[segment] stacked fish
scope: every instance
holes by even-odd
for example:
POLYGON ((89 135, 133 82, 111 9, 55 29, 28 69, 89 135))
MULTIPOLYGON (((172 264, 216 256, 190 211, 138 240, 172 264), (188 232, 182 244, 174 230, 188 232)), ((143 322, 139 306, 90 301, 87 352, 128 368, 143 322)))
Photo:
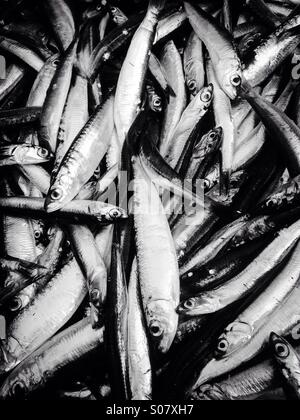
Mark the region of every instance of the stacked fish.
POLYGON ((300 399, 300 111, 300 9, 296 0, 213 0, 144 0, 76 0, 1 0, 0 5, 0 249, 0 399, 179 400, 283 398, 300 399))

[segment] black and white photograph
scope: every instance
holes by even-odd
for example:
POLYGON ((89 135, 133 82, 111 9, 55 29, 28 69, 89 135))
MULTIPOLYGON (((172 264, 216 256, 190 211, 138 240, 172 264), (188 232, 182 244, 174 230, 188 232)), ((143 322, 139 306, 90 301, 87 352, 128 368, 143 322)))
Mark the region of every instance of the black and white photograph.
POLYGON ((203 401, 300 400, 300 0, 0 0, 0 401, 97 401, 104 416, 119 415, 131 418, 200 415, 203 401))

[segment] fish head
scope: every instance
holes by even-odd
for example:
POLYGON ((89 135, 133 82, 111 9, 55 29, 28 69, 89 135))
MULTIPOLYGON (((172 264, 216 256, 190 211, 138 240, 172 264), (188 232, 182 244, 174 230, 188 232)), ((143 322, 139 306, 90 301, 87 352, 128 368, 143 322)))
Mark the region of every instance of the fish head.
POLYGON ((50 151, 45 148, 38 146, 34 147, 30 145, 25 144, 23 145, 19 145, 21 146, 16 149, 16 160, 21 163, 27 161, 31 161, 29 162, 33 164, 36 163, 43 163, 49 161, 53 156, 53 155, 50 151))
POLYGON ((55 180, 51 186, 47 195, 45 202, 45 210, 49 213, 57 211, 63 207, 75 197, 77 193, 77 185, 76 181, 72 182, 72 178, 69 174, 61 172, 63 173, 58 173, 55 180))
POLYGON ((224 392, 220 386, 213 384, 206 384, 202 386, 201 386, 195 391, 191 394, 191 398, 194 400, 228 400, 230 399, 228 395, 224 392))
POLYGON ((200 91, 198 95, 201 102, 205 110, 208 109, 212 101, 213 97, 213 84, 209 84, 208 86, 203 87, 200 91))
MULTIPOLYGON (((38 363, 37 364, 33 358, 31 363, 30 361, 23 362, 14 369, 8 376, 3 383, 0 389, 0 400, 24 400, 28 395, 31 392, 35 389, 37 385, 41 385, 43 382, 43 376, 39 368, 38 363)), ((46 371, 43 375, 47 375, 46 371)))
POLYGON ((300 359, 298 355, 290 343, 282 337, 273 332, 270 335, 270 345, 273 351, 275 357, 279 365, 283 369, 283 373, 286 377, 290 377, 289 372, 297 373, 298 378, 300 374, 300 359))
POLYGON ((128 216, 125 210, 119 207, 111 206, 111 208, 108 208, 108 210, 105 216, 105 218, 107 221, 112 223, 118 220, 125 219, 127 219, 128 216))
POLYGON ((238 60, 229 60, 227 66, 224 66, 224 62, 221 63, 222 67, 218 69, 217 74, 220 85, 223 90, 232 101, 237 97, 238 91, 241 85, 242 81, 242 71, 240 63, 238 60))
POLYGON ((177 310, 178 313, 183 314, 189 316, 202 315, 216 312, 219 308, 219 300, 212 295, 208 292, 204 293, 200 296, 195 297, 191 297, 182 302, 178 307, 177 310))
POLYGON ((219 377, 224 375, 230 372, 242 364, 242 360, 238 357, 239 358, 233 358, 227 357, 229 358, 224 358, 218 360, 214 358, 209 361, 204 367, 192 386, 192 391, 196 391, 199 387, 205 385, 219 377))
POLYGON ((6 380, 2 385, 0 389, 0 400, 23 400, 27 393, 27 387, 26 383, 22 377, 15 377, 14 375, 13 379, 9 376, 6 380))
POLYGON ((187 86, 190 93, 193 97, 195 97, 199 91, 199 89, 197 81, 195 78, 192 77, 187 79, 187 86))
POLYGON ((93 19, 108 10, 108 4, 107 0, 97 0, 96 3, 86 9, 83 14, 83 18, 84 20, 93 19))
POLYGON ((220 143, 223 134, 223 130, 222 127, 216 127, 208 132, 195 148, 194 155, 196 158, 200 158, 202 159, 213 150, 214 150, 216 146, 220 143))
POLYGON ((215 354, 216 358, 220 358, 231 355, 233 353, 247 342, 252 338, 252 334, 253 332, 249 324, 242 322, 234 322, 228 326, 223 334, 219 337, 215 354))
POLYGON ((150 335, 155 347, 158 351, 162 353, 166 353, 169 349, 174 340, 177 329, 178 323, 178 315, 175 310, 174 304, 170 301, 164 300, 157 300, 155 301, 151 301, 147 306, 146 314, 149 332, 150 335))

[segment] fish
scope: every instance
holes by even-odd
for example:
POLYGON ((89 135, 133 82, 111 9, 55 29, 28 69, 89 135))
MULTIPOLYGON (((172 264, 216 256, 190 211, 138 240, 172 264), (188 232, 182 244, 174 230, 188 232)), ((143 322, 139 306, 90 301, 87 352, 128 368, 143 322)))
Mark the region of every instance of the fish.
POLYGON ((219 85, 227 96, 232 100, 236 98, 237 94, 237 89, 240 85, 242 81, 242 71, 241 64, 234 47, 230 34, 220 26, 217 23, 211 16, 202 9, 200 7, 194 6, 189 2, 185 1, 184 4, 185 10, 192 27, 198 36, 203 42, 208 50, 219 85))
POLYGON ((114 120, 119 140, 122 145, 130 127, 133 122, 142 102, 142 94, 145 82, 145 78, 149 60, 149 53, 152 47, 158 22, 159 15, 163 9, 165 4, 165 0, 150 0, 147 12, 145 18, 136 31, 132 40, 121 70, 118 81, 115 98, 114 113, 114 120))
POLYGON ((64 51, 68 49, 73 40, 75 33, 75 25, 73 16, 71 11, 67 3, 63 0, 46 0, 43 5, 48 18, 53 28, 54 33, 58 44, 60 48, 64 51))
POLYGON ((114 98, 112 95, 104 104, 99 106, 76 137, 62 160, 56 173, 53 177, 45 204, 45 210, 48 212, 54 212, 62 208, 74 198, 79 192, 82 187, 91 177, 107 151, 109 142, 113 132, 113 118, 114 98))
POLYGON ((152 386, 153 376, 150 357, 150 349, 148 339, 144 313, 142 308, 141 293, 138 277, 137 266, 137 260, 135 259, 132 265, 130 280, 128 291, 128 318, 129 322, 128 329, 128 367, 131 398, 133 400, 152 400, 152 386))
POLYGON ((13 109, 2 111, 0 111, 0 128, 6 128, 10 126, 14 126, 20 124, 29 124, 34 122, 40 119, 41 115, 41 107, 24 107, 26 108, 13 109))
POLYGON ((264 278, 268 272, 271 273, 283 261, 285 257, 289 255, 298 241, 299 237, 297 232, 298 222, 296 222, 288 228, 282 229, 280 233, 262 253, 247 267, 235 277, 228 282, 213 290, 205 292, 196 297, 192 297, 183 302, 178 309, 180 312, 190 316, 197 315, 202 315, 216 312, 233 303, 237 300, 249 295, 257 287, 261 287, 264 282, 264 278), (286 243, 283 239, 286 234, 286 243), (277 248, 280 242, 280 249, 277 248), (285 243, 285 250, 283 247, 285 243))
POLYGON ((204 59, 203 54, 203 46, 202 42, 194 31, 192 31, 184 51, 184 68, 186 83, 188 88, 191 95, 194 96, 204 87, 205 79, 204 59))
POLYGON ((6 37, 0 36, 0 47, 6 51, 14 55, 23 62, 32 68, 34 71, 39 72, 44 65, 44 61, 42 58, 29 48, 17 41, 6 37))
MULTIPOLYGON (((111 205, 107 205, 103 203, 90 200, 74 200, 59 211, 53 213, 53 218, 60 217, 65 218, 72 217, 76 221, 77 217, 82 220, 91 218, 91 220, 102 222, 105 224, 120 219, 124 219, 127 217, 127 213, 122 209, 111 205)), ((14 213, 19 211, 26 212, 34 217, 48 217, 50 213, 46 213, 44 210, 46 200, 38 198, 22 197, 12 197, 10 198, 0 198, 0 207, 3 212, 14 213)))
POLYGON ((163 401, 295 399, 299 396, 298 377, 300 328, 299 213, 299 91, 299 0, 247 0, 238 5, 230 0, 169 2, 162 0, 77 0, 47 0, 40 2, 13 0, 3 3, 0 13, 0 340, 0 400, 51 400, 154 401, 158 397, 163 401), (287 358, 276 351, 284 348, 287 358))
POLYGON ((252 339, 234 353, 234 355, 223 358, 212 358, 205 366, 190 388, 194 390, 205 383, 210 382, 214 379, 234 370, 238 367, 242 367, 246 363, 251 360, 263 350, 269 343, 269 337, 272 331, 276 331, 277 334, 282 335, 286 335, 293 334, 293 331, 298 331, 299 325, 299 316, 296 302, 298 298, 299 288, 298 286, 293 289, 291 294, 283 301, 281 303, 274 312, 273 316, 266 321, 252 339))
POLYGON ((299 16, 295 16, 283 23, 272 33, 264 39, 261 42, 255 49, 251 58, 244 63, 243 74, 243 78, 254 88, 264 81, 277 69, 288 56, 294 52, 299 43, 299 39, 298 35, 293 33, 293 28, 297 28, 299 16))
POLYGON ((191 133, 194 127, 204 116, 209 109, 211 103, 213 98, 213 85, 208 85, 207 87, 203 87, 200 91, 194 98, 187 107, 183 113, 178 123, 170 140, 168 149, 164 154, 165 159, 169 164, 170 166, 175 168, 191 133))
POLYGON ((236 144, 237 134, 233 119, 231 103, 229 98, 224 92, 216 79, 216 75, 211 62, 207 62, 207 72, 210 83, 214 86, 214 91, 213 106, 216 125, 222 127, 222 131, 223 135, 222 140, 222 147, 221 151, 222 155, 221 162, 221 190, 224 195, 228 195, 229 183, 233 168, 234 155, 236 144))
POLYGON ((181 117, 186 105, 186 94, 183 69, 181 58, 177 49, 173 41, 171 40, 165 44, 161 56, 161 63, 166 74, 168 83, 176 95, 171 96, 168 104, 163 123, 159 149, 162 156, 165 156, 170 145, 172 137, 181 117))
POLYGON ((28 358, 18 365, 16 369, 10 374, 2 385, 0 391, 0 399, 18 400, 26 398, 35 391, 45 387, 50 380, 55 377, 61 372, 63 372, 66 366, 71 365, 87 356, 100 348, 104 342, 104 327, 96 330, 92 329, 88 318, 86 318, 65 329, 61 332, 48 340, 38 349, 34 352, 28 358))
POLYGON ((65 103, 70 86, 74 62, 75 62, 78 39, 75 38, 66 51, 57 68, 54 76, 52 80, 43 106, 41 120, 40 119, 39 138, 40 144, 50 149, 54 153, 56 149, 57 139, 60 123, 65 103))
POLYGON ((39 164, 49 162, 53 157, 52 153, 48 150, 39 146, 31 146, 28 144, 12 144, 8 146, 0 146, 0 166, 21 165, 39 164))
POLYGON ((272 332, 270 336, 270 345, 272 349, 277 366, 278 365, 280 373, 283 379, 284 388, 288 389, 287 390, 287 394, 290 399, 299 400, 300 396, 299 392, 300 386, 299 387, 300 381, 299 377, 300 371, 300 361, 299 356, 291 344, 282 337, 273 332, 272 332))
POLYGON ((285 299, 291 292, 297 283, 300 276, 300 271, 297 263, 300 247, 297 245, 284 269, 273 280, 270 286, 267 287, 254 302, 241 313, 238 318, 231 323, 220 337, 217 346, 216 354, 221 357, 225 357, 235 352, 238 348, 251 339, 253 335, 257 332, 260 327, 272 314, 277 305, 285 299))
POLYGON ((140 283, 143 306, 146 318, 147 326, 151 339, 157 350, 162 353, 166 353, 169 349, 174 339, 176 333, 178 322, 178 316, 175 310, 179 300, 179 274, 177 258, 171 232, 165 215, 163 211, 162 204, 155 186, 151 182, 144 173, 137 160, 134 165, 135 176, 136 181, 133 202, 134 225, 137 237, 137 263, 140 276, 140 283), (150 204, 148 198, 150 193, 152 199, 150 204), (161 274, 164 273, 164 278, 161 283, 161 274), (162 269, 165 265, 166 269, 162 269))
POLYGON ((114 228, 112 248, 111 267, 108 285, 108 300, 107 304, 109 309, 109 314, 106 326, 107 330, 107 337, 110 354, 110 374, 112 390, 113 395, 122 400, 130 398, 129 384, 128 349, 127 345, 128 335, 128 291, 126 285, 126 278, 119 231, 119 226, 114 228))

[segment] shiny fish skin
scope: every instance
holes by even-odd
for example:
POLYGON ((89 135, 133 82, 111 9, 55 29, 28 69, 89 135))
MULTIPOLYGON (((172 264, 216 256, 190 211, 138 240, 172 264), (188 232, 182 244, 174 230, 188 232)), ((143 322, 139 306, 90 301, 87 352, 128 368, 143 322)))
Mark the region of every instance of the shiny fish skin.
POLYGON ((145 81, 145 77, 149 61, 149 53, 153 44, 159 15, 164 6, 164 0, 150 0, 146 16, 135 33, 130 45, 120 73, 116 91, 114 114, 114 119, 119 140, 122 145, 130 127, 133 122, 138 111, 141 105, 142 98, 141 97, 145 81))
POLYGON ((14 145, 4 146, 0 146, 0 166, 19 165, 39 164, 42 163, 47 162, 53 157, 51 153, 46 149, 42 148, 38 146, 31 146, 27 144, 16 144, 14 145))
POLYGON ((297 304, 299 297, 299 283, 293 290, 286 300, 281 303, 274 312, 273 316, 268 319, 251 341, 247 343, 234 353, 234 357, 230 356, 226 358, 217 359, 213 358, 204 368, 192 388, 195 390, 201 385, 227 373, 232 371, 252 359, 268 344, 270 333, 275 330, 277 334, 287 335, 293 331, 293 329, 299 325, 299 309, 297 304))
POLYGON ((150 359, 150 352, 147 334, 145 326, 144 314, 142 308, 141 295, 137 269, 137 261, 134 260, 131 273, 128 294, 129 303, 128 312, 129 325, 128 328, 128 350, 129 378, 132 400, 152 400, 152 371, 150 359))
POLYGON ((62 50, 67 50, 71 43, 74 37, 75 33, 75 26, 73 17, 70 9, 67 3, 63 0, 46 0, 43 5, 53 27, 54 32, 58 43, 62 50))
POLYGON ((16 64, 11 64, 8 68, 6 72, 6 77, 4 80, 0 80, 0 100, 1 100, 7 96, 24 76, 26 71, 24 70, 26 69, 21 66, 16 64))
POLYGON ((274 354, 275 359, 279 368, 281 375, 284 381, 284 388, 286 388, 287 392, 288 399, 299 400, 300 398, 300 357, 292 346, 283 338, 272 332, 270 336, 270 344, 274 354))
POLYGON ((0 111, 0 127, 3 128, 20 124, 25 124, 32 123, 36 121, 40 118, 41 114, 41 107, 26 107, 25 108, 13 109, 8 110, 0 111))
POLYGON ((144 174, 138 162, 135 162, 135 173, 137 180, 135 187, 133 207, 137 240, 137 254, 138 268, 140 275, 140 282, 142 298, 147 323, 152 340, 158 350, 163 353, 167 352, 173 342, 177 328, 178 316, 175 311, 177 305, 179 300, 179 277, 177 260, 172 238, 157 190, 151 182, 144 174), (149 207, 148 193, 152 194, 151 206, 152 210, 149 207), (162 272, 164 276, 163 283, 161 279, 162 272))
POLYGON ((56 148, 58 132, 61 118, 71 82, 72 73, 76 52, 78 40, 76 38, 70 45, 62 58, 53 78, 44 103, 41 119, 39 133, 39 138, 40 144, 48 148, 53 152, 55 152, 56 148))
POLYGON ((192 31, 184 52, 184 67, 186 83, 191 95, 194 96, 204 87, 205 79, 204 60, 203 53, 203 49, 202 42, 194 31, 192 31))
POLYGON ((300 0, 183 0, 43 0, 0 0, 0 279, 0 400, 93 400, 108 401, 253 400, 299 399, 300 285, 300 183, 300 83, 300 0))
POLYGON ((254 57, 246 63, 243 72, 243 76, 252 87, 259 85, 262 82, 277 69, 280 65, 295 49, 299 43, 299 36, 288 32, 299 25, 299 15, 295 17, 293 17, 285 22, 280 26, 270 35, 264 39, 254 51, 254 57))
POLYGON ((201 120, 208 110, 210 106, 213 96, 213 85, 209 85, 209 86, 202 88, 198 94, 194 98, 183 113, 173 134, 170 140, 169 148, 164 155, 165 159, 172 167, 176 167, 184 148, 191 133, 196 124, 201 120))
POLYGON ((246 85, 243 93, 253 108, 259 115, 270 134, 278 141, 280 146, 285 153, 289 170, 292 176, 297 176, 300 172, 299 152, 300 148, 299 137, 300 139, 300 129, 287 115, 274 105, 265 100, 259 95, 248 85, 246 85))
POLYGON ((300 252, 300 246, 297 245, 285 267, 281 272, 272 282, 251 305, 242 312, 236 320, 227 327, 219 339, 216 352, 220 357, 225 357, 233 353, 248 341, 250 341, 252 337, 258 330, 263 323, 270 317, 277 306, 281 302, 290 294, 300 278, 300 267, 298 263, 300 252))
POLYGON ((230 177, 232 172, 234 156, 237 134, 233 119, 231 103, 227 95, 223 91, 218 83, 214 69, 210 60, 207 64, 207 72, 210 83, 214 86, 214 92, 213 105, 216 125, 222 127, 223 132, 222 149, 221 183, 222 192, 223 192, 227 195, 228 193, 230 177))
POLYGON ((85 226, 69 225, 68 230, 72 246, 74 253, 86 279, 91 303, 91 320, 93 328, 99 327, 101 322, 100 315, 102 314, 107 295, 107 270, 94 238, 89 228, 85 226))
POLYGON ((54 377, 66 366, 75 362, 85 357, 103 345, 104 337, 104 328, 94 330, 91 328, 88 318, 83 320, 62 331, 57 335, 45 342, 39 349, 34 352, 11 373, 1 387, 0 392, 0 399, 14 399, 25 398, 32 392, 45 386, 50 379, 54 377))
POLYGON ((104 104, 99 106, 75 139, 70 148, 62 160, 58 170, 54 175, 46 201, 45 208, 47 212, 53 212, 58 210, 71 201, 79 192, 82 187, 91 177, 104 156, 108 148, 109 141, 113 132, 113 112, 114 98, 112 95, 104 104))
POLYGON ((78 265, 75 260, 71 260, 45 287, 44 290, 37 294, 34 299, 24 310, 19 313, 9 327, 6 341, 1 345, 2 357, 0 368, 1 373, 10 371, 40 346, 61 328, 69 320, 83 300, 87 292, 84 278, 78 265))
MULTIPOLYGON (((127 217, 126 212, 122 209, 111 205, 107 205, 103 203, 87 200, 74 200, 58 212, 53 213, 53 218, 72 218, 73 216, 74 221, 88 219, 104 223, 104 224, 113 222, 119 219, 123 219, 127 217)), ((13 197, 9 198, 0 198, 0 207, 3 212, 16 212, 21 211, 31 213, 32 217, 48 217, 52 215, 44 211, 45 201, 44 199, 34 198, 13 197)))
POLYGON ((241 64, 233 46, 229 34, 220 27, 212 17, 198 7, 198 8, 192 6, 190 2, 185 1, 184 6, 190 22, 193 28, 196 33, 206 46, 209 52, 218 81, 223 90, 230 99, 234 99, 237 95, 237 88, 240 84, 242 75, 241 68, 241 64))
POLYGON ((44 65, 44 61, 34 52, 27 47, 12 39, 6 38, 0 36, 0 48, 1 48, 13 54, 36 71, 39 72, 44 65))
POLYGON ((168 82, 175 94, 175 96, 171 96, 167 108, 164 119, 160 143, 160 152, 164 157, 166 153, 171 141, 174 132, 179 122, 186 105, 186 94, 183 69, 180 55, 173 41, 169 41, 164 47, 161 58, 161 63, 166 73, 168 82))
POLYGON ((276 239, 243 271, 224 285, 211 291, 206 292, 199 296, 188 300, 187 304, 183 303, 180 308, 182 312, 191 316, 217 312, 235 301, 247 295, 258 286, 263 279, 267 272, 271 272, 276 266, 278 266, 291 251, 299 239, 299 222, 295 222, 291 227, 282 230, 276 239), (280 243, 280 250, 278 248, 280 243))

